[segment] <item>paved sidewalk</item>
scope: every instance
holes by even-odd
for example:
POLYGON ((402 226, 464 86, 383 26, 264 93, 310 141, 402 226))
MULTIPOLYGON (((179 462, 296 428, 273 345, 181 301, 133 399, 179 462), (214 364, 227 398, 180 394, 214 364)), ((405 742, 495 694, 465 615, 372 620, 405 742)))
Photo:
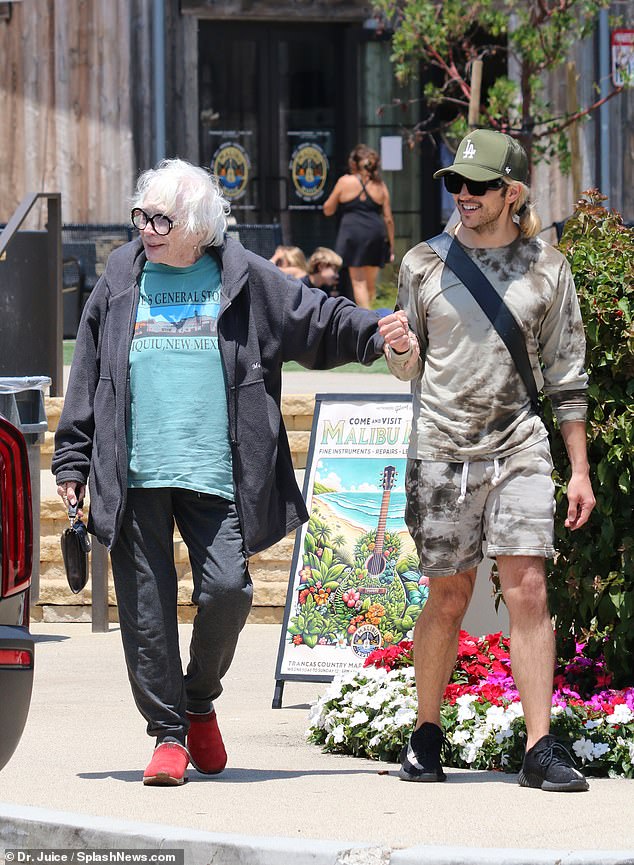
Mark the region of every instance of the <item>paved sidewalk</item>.
MULTIPOLYGON (((324 371, 316 370, 284 371, 282 377, 282 389, 284 394, 345 393, 410 393, 410 384, 399 380, 390 374, 369 372, 359 365, 359 372, 351 372, 347 370, 339 372, 331 370, 324 371)), ((70 366, 66 365, 63 370, 64 392, 66 392, 70 370, 70 366)))
MULTIPOLYGON (((286 682, 282 710, 271 709, 280 625, 247 625, 217 708, 229 755, 228 768, 219 776, 203 777, 190 768, 189 783, 180 788, 145 788, 140 781, 153 745, 131 700, 117 625, 105 634, 93 634, 86 624, 33 624, 37 641, 35 685, 29 721, 17 752, 0 775, 0 848, 185 848, 185 864, 260 865, 326 865, 340 863, 427 863, 437 865, 464 863, 566 863, 570 865, 613 865, 634 861, 634 785, 626 780, 593 779, 588 794, 553 794, 519 788, 514 776, 451 769, 446 784, 405 784, 398 779, 395 765, 324 753, 304 740, 309 705, 326 686, 315 682, 286 682)), ((190 628, 181 625, 181 637, 186 647, 190 628)))

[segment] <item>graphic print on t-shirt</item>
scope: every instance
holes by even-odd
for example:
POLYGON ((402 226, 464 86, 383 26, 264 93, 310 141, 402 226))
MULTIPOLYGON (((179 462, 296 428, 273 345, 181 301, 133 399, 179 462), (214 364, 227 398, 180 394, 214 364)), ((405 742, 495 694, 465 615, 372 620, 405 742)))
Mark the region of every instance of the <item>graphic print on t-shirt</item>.
POLYGON ((220 288, 188 291, 170 291, 160 290, 154 293, 148 292, 144 285, 141 290, 131 351, 180 349, 189 350, 217 350, 217 320, 220 303, 220 288))

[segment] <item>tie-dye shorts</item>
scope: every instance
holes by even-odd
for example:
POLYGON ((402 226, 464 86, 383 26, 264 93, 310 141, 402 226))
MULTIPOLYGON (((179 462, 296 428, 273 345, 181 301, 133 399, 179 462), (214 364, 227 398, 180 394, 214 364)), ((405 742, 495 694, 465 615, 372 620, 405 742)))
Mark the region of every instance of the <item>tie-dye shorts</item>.
POLYGON ((407 496, 405 521, 416 545, 423 573, 429 576, 449 576, 477 566, 485 554, 492 558, 503 555, 553 557, 555 499, 552 475, 553 467, 548 441, 545 439, 505 458, 460 463, 409 459, 405 484, 407 496))

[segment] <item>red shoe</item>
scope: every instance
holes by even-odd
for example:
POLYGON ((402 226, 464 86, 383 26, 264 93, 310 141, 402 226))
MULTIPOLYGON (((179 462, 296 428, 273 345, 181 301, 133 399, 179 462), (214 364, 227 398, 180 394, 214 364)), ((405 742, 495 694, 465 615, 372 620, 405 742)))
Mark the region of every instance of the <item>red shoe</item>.
POLYGON ((185 774, 189 760, 188 753, 184 746, 174 742, 166 742, 157 746, 154 751, 153 756, 143 775, 143 785, 170 786, 182 785, 186 779, 185 774))
POLYGON ((187 746, 191 763, 197 771, 203 774, 218 774, 226 767, 227 755, 218 724, 215 709, 205 714, 194 714, 187 711, 187 716, 190 722, 190 726, 187 738, 187 746))

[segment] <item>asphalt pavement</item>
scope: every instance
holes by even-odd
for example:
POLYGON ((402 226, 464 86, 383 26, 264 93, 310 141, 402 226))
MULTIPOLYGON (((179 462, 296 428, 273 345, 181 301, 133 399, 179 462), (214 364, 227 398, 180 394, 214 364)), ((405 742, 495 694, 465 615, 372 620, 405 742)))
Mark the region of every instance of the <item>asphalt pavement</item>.
MULTIPOLYGON (((592 779, 589 793, 557 794, 518 787, 515 775, 450 769, 445 784, 412 784, 399 781, 396 765, 325 753, 305 740, 309 706, 327 686, 314 682, 286 682, 281 709, 272 709, 276 660, 281 630, 279 625, 247 625, 216 707, 230 760, 223 774, 205 778, 190 767, 188 783, 178 788, 143 787, 142 774, 154 744, 145 733, 145 725, 133 703, 125 670, 118 625, 111 625, 108 633, 92 633, 90 624, 36 624, 32 627, 36 642, 36 672, 31 710, 21 744, 0 775, 0 849, 37 848, 47 850, 184 849, 186 865, 217 863, 224 865, 313 865, 434 863, 438 865, 487 863, 593 865, 634 864, 634 785, 623 779, 592 779)), ((186 659, 190 626, 182 625, 181 645, 186 659)))

